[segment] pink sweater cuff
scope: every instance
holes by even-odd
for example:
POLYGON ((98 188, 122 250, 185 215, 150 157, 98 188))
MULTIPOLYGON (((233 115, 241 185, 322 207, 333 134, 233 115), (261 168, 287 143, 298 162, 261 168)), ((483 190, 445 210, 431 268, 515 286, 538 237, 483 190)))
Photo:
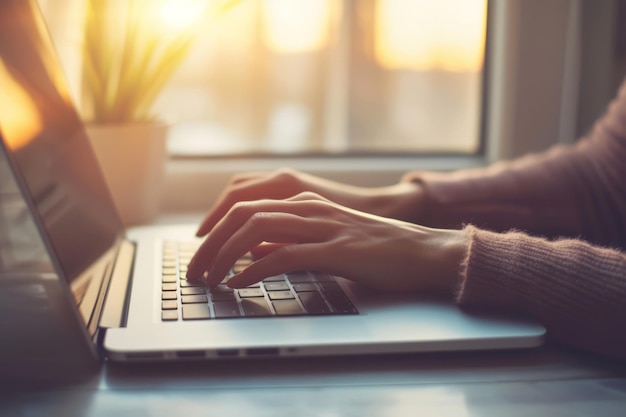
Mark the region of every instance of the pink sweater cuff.
POLYGON ((468 253, 463 266, 457 299, 458 304, 469 306, 474 305, 527 313, 546 325, 549 336, 562 342, 626 359, 626 303, 622 298, 626 291, 626 279, 622 276, 626 268, 626 255, 616 250, 594 246, 580 240, 566 239, 551 241, 517 232, 495 233, 469 226, 465 227, 470 237, 468 253))

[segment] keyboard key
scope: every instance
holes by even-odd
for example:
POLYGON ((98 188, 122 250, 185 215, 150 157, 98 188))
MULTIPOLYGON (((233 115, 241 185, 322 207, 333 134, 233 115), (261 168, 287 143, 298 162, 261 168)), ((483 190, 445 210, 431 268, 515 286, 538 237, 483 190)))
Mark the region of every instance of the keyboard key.
POLYGON ((324 292, 338 292, 343 293, 343 291, 340 286, 337 282, 323 282, 319 284, 324 292))
POLYGON ((174 300, 165 300, 167 301, 162 301, 162 310, 174 310, 178 308, 178 302, 174 300))
POLYGON ((232 270, 235 274, 239 273, 249 266, 251 262, 248 260, 242 260, 240 259, 233 265, 232 270))
POLYGON ((179 256, 179 263, 182 265, 188 265, 191 260, 193 256, 193 254, 185 253, 181 253, 179 256))
POLYGON ((259 288, 245 288, 237 290, 240 297, 242 298, 263 297, 264 295, 261 289, 259 288))
POLYGON ((208 303, 208 297, 205 295, 185 295, 181 297, 181 301, 183 304, 204 303, 204 304, 208 303))
POLYGON ((211 290, 212 301, 234 301, 235 297, 234 290, 230 288, 225 285, 221 284, 211 290))
POLYGON ((239 258, 240 261, 248 261, 249 263, 253 261, 253 257, 251 253, 249 252, 248 252, 239 258))
POLYGON ((268 282, 264 284, 265 289, 268 291, 287 291, 290 289, 288 284, 285 282, 268 282))
POLYGON ((205 295, 206 293, 206 289, 202 287, 188 287, 184 288, 181 288, 181 294, 184 295, 205 295))
POLYGON ((295 298, 291 291, 271 291, 267 293, 271 301, 272 300, 282 300, 293 299, 295 298))
POLYGON ((192 258, 196 251, 196 249, 192 247, 188 248, 179 248, 179 257, 180 259, 189 260, 192 258))
POLYGON ((210 319, 211 315, 208 304, 187 304, 182 306, 182 314, 183 320, 187 320, 210 319))
POLYGON ((177 282, 177 278, 176 275, 163 275, 162 278, 162 283, 175 283, 177 282))
POLYGON ((283 275, 276 275, 278 276, 273 276, 265 278, 263 281, 264 282, 280 282, 285 280, 283 279, 285 279, 283 275))
POLYGON ((313 278, 313 280, 317 282, 336 282, 335 278, 332 276, 325 274, 318 273, 314 272, 313 274, 312 272, 313 278))
POLYGON ((163 291, 162 294, 162 300, 175 300, 177 299, 177 295, 176 291, 163 291))
POLYGON ((333 311, 337 313, 348 314, 352 314, 358 312, 354 306, 347 296, 342 292, 332 291, 330 292, 325 292, 325 296, 327 301, 331 304, 333 311))
POLYGON ((317 286, 313 283, 295 283, 297 284, 293 284, 294 291, 298 293, 303 292, 312 292, 317 291, 317 286))
POLYGON ((241 304, 243 308, 245 316, 251 316, 262 317, 271 316, 272 312, 270 308, 264 298, 247 298, 243 300, 242 299, 241 304))
POLYGON ((272 304, 275 310, 277 315, 299 315, 303 314, 303 310, 295 299, 291 300, 281 300, 273 301, 272 304))
POLYGON ((181 278, 180 282, 180 286, 183 287, 199 287, 204 289, 204 282, 201 280, 197 281, 189 280, 181 278))
POLYGON ((237 317, 241 316, 238 305, 235 301, 222 301, 220 302, 216 302, 213 304, 215 312, 215 316, 219 318, 233 317, 237 317))
POLYGON ((163 257, 166 258, 176 258, 177 249, 173 246, 166 246, 168 247, 164 247, 163 253, 163 257))
POLYGON ((330 310, 324 301, 319 293, 315 292, 305 292, 298 294, 298 297, 304 306, 308 313, 313 314, 325 314, 330 313, 330 310))
POLYGON ((176 283, 163 283, 162 286, 162 291, 176 291, 177 287, 176 283))
POLYGON ((288 279, 292 284, 295 283, 300 283, 313 282, 313 278, 306 272, 292 272, 287 274, 286 274, 288 279))
POLYGON ((176 268, 176 261, 171 259, 167 260, 164 260, 162 263, 162 267, 165 268, 176 268))
POLYGON ((177 273, 177 271, 175 267, 173 268, 163 268, 162 271, 162 275, 176 275, 177 273))
POLYGON ((183 252, 186 251, 195 252, 200 245, 200 242, 194 242, 188 241, 190 242, 178 242, 178 250, 183 252))
POLYGON ((178 320, 178 312, 175 310, 166 310, 162 311, 162 320, 165 321, 173 321, 178 320))

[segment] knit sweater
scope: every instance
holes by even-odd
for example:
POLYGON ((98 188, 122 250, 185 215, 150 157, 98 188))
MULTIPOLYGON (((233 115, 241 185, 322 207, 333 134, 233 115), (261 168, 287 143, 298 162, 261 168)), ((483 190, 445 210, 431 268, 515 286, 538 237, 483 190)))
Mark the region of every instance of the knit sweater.
POLYGON ((419 182, 425 187, 426 203, 420 222, 433 227, 466 228, 471 242, 461 270, 456 300, 463 306, 476 305, 522 312, 532 315, 546 326, 549 338, 578 347, 626 359, 626 80, 618 96, 586 137, 569 147, 559 146, 541 154, 529 155, 518 160, 499 163, 490 167, 451 173, 413 172, 405 179, 419 182))

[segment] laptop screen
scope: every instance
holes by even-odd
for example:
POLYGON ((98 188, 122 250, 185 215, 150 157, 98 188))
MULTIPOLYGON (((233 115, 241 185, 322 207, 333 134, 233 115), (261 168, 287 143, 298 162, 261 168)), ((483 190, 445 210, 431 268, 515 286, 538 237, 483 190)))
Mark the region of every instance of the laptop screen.
POLYGON ((34 216, 54 259, 61 268, 61 272, 70 282, 74 279, 116 242, 123 232, 123 226, 115 209, 97 162, 86 136, 85 129, 70 99, 70 95, 44 23, 34 0, 3 0, 0 4, 0 138, 27 201, 34 209, 34 216))

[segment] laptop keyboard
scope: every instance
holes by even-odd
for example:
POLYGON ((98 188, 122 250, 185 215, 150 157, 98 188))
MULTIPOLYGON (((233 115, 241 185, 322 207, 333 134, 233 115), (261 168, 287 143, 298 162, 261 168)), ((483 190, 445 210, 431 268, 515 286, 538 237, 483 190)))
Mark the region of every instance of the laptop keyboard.
MULTIPOLYGON (((303 271, 289 273, 267 278, 260 283, 241 289, 231 289, 223 283, 212 289, 205 288, 202 284, 189 281, 185 278, 187 265, 198 247, 198 243, 176 242, 164 242, 163 251, 161 316, 163 321, 218 319, 227 318, 284 316, 358 314, 356 309, 334 277, 328 275, 303 271)), ((235 263, 225 281, 231 276, 246 267, 253 259, 247 254, 235 263)))

